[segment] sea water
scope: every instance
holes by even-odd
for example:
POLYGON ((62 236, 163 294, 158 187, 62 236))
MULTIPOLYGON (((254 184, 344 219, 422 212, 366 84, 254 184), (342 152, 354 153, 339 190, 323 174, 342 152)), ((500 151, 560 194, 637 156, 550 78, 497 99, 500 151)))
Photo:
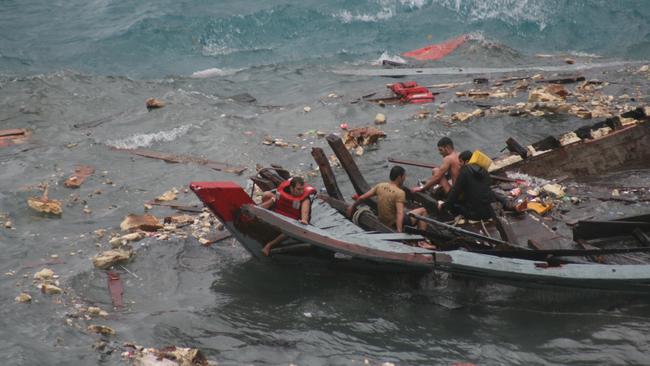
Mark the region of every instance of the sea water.
MULTIPOLYGON (((646 1, 424 0, 287 1, 5 0, 0 3, 0 129, 27 128, 34 132, 28 143, 0 149, 0 212, 13 228, 0 227, 0 358, 3 365, 120 365, 123 342, 158 348, 170 345, 197 348, 219 364, 296 365, 429 364, 445 366, 464 361, 482 365, 650 365, 650 310, 646 296, 511 287, 495 283, 443 276, 419 283, 399 276, 319 271, 259 263, 232 239, 204 248, 193 237, 160 241, 150 238, 136 244, 136 258, 118 269, 123 278, 125 309, 112 310, 105 271, 95 269, 89 259, 108 243, 92 234, 97 229, 119 232, 119 223, 128 213, 144 213, 144 203, 175 187, 180 190, 179 204, 198 203, 192 193, 182 193, 190 181, 231 180, 245 186, 256 165, 278 163, 295 172, 314 171, 310 147, 330 148, 313 131, 340 132, 339 124, 370 125, 378 112, 387 115, 386 139, 356 160, 370 183, 387 179, 389 156, 440 163, 434 144, 442 136, 451 136, 459 149, 480 149, 490 156, 497 155, 510 135, 525 144, 581 126, 586 122, 569 116, 481 118, 462 125, 412 117, 423 110, 470 108, 452 96, 442 96, 431 106, 380 106, 368 103, 351 103, 363 95, 385 93, 385 84, 405 79, 344 75, 336 71, 378 69, 377 60, 398 58, 404 52, 466 34, 470 39, 441 61, 410 63, 414 66, 453 71, 414 78, 423 85, 471 81, 473 76, 460 72, 465 68, 491 68, 493 72, 476 76, 499 79, 499 69, 553 67, 561 74, 568 58, 591 68, 583 72, 591 79, 607 79, 619 94, 647 96, 649 80, 635 71, 650 58, 650 7, 646 1), (249 168, 241 177, 195 164, 171 164, 114 150, 140 148, 202 157, 249 168), (75 303, 109 309, 109 318, 87 321, 112 326, 117 335, 104 339, 77 326, 75 303), (63 201, 64 213, 60 218, 41 215, 27 208, 26 198, 42 193, 36 186, 47 182, 50 197, 63 201), (33 273, 51 266, 66 292, 65 296, 43 296, 32 282, 33 273), (96 172, 76 191, 61 184, 78 165, 92 165, 96 172), (165 108, 148 111, 143 103, 152 96, 165 102, 165 108), (21 291, 32 294, 32 304, 19 304, 13 300, 21 291), (289 148, 263 145, 265 138, 288 141, 289 148), (256 99, 253 103, 230 97, 245 93, 256 99), (92 347, 102 339, 109 348, 92 347)), ((650 172, 645 165, 637 170, 599 177, 601 185, 648 186, 650 172)), ((618 217, 629 213, 648 212, 648 205, 599 202, 590 212, 601 217, 618 217)), ((346 197, 353 191, 342 169, 335 170, 346 197)), ((427 169, 408 168, 408 179, 427 178, 427 169)), ((150 212, 161 217, 175 212, 156 207, 150 212)), ((318 176, 309 178, 312 185, 321 186, 318 176)))

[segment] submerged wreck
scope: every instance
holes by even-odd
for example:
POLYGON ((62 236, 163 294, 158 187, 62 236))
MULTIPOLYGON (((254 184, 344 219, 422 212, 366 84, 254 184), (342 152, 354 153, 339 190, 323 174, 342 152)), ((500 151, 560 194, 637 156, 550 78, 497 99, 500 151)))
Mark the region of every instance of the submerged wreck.
MULTIPOLYGON (((612 221, 578 221, 573 228, 573 238, 563 237, 545 224, 542 217, 533 211, 518 215, 501 214, 494 220, 452 225, 436 219, 422 218, 429 225, 425 231, 407 227, 407 233, 397 233, 380 223, 370 207, 359 212, 350 220, 345 215, 347 207, 328 161, 321 148, 314 148, 312 154, 319 166, 328 195, 321 195, 313 202, 310 226, 258 206, 240 186, 231 182, 191 182, 190 188, 236 238, 254 257, 266 261, 358 270, 426 274, 438 271, 525 286, 542 285, 607 290, 643 292, 650 292, 650 215, 640 215, 612 221), (287 239, 266 256, 262 253, 263 245, 283 233, 287 239), (419 247, 415 243, 428 238, 437 247, 433 250, 419 247)), ((511 156, 496 160, 491 174, 498 176, 514 170, 533 174, 546 171, 543 166, 553 166, 555 174, 569 174, 579 176, 593 173, 577 169, 600 164, 600 168, 609 169, 622 164, 631 164, 650 157, 650 130, 646 108, 639 108, 624 115, 576 130, 552 142, 550 138, 527 149, 510 142, 509 149, 520 156, 517 162, 511 156)), ((338 136, 331 135, 326 138, 358 194, 363 193, 370 187, 361 174, 352 157, 338 136)), ((264 191, 272 189, 288 178, 288 172, 278 167, 260 169, 251 180, 264 191)), ((424 193, 406 195, 412 205, 431 205, 434 201, 424 193)))

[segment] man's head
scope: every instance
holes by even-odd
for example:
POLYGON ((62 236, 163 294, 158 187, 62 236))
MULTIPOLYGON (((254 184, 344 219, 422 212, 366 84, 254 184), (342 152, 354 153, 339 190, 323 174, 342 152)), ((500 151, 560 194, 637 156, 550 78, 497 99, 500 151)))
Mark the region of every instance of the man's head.
POLYGON ((454 151, 454 146, 452 140, 448 137, 444 137, 439 140, 437 144, 438 150, 441 155, 441 156, 445 157, 450 154, 454 151))
POLYGON ((301 177, 296 176, 291 178, 291 181, 289 187, 289 193, 293 196, 297 197, 301 196, 304 192, 304 189, 305 183, 302 177, 301 177))
POLYGON ((405 170, 403 167, 399 166, 393 166, 390 172, 389 177, 392 182, 395 182, 400 185, 404 182, 406 175, 405 170))
POLYGON ((461 165, 464 165, 468 163, 472 156, 473 155, 471 151, 465 150, 459 154, 459 161, 461 165))

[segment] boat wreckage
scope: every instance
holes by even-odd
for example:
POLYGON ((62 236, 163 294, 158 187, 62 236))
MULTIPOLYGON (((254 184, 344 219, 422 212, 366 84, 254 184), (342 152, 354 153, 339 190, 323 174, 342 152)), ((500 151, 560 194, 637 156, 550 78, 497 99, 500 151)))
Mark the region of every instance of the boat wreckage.
MULTIPOLYGON (((508 214, 501 212, 495 220, 474 222, 447 222, 445 217, 423 218, 429 226, 423 231, 408 227, 405 233, 398 233, 380 223, 373 211, 373 202, 356 212, 352 220, 346 217, 347 204, 338 186, 328 159, 320 148, 313 148, 312 154, 318 164, 328 195, 321 195, 314 201, 309 225, 258 206, 245 190, 233 182, 192 182, 189 187, 247 250, 255 257, 265 261, 368 271, 387 271, 425 274, 438 271, 525 286, 544 285, 591 289, 644 292, 650 291, 650 215, 639 215, 611 221, 579 220, 573 225, 573 238, 565 238, 547 225, 540 213, 531 211, 521 214, 508 214), (281 245, 273 249, 268 257, 262 254, 263 245, 283 233, 287 238, 281 245), (435 250, 422 248, 414 244, 427 238, 437 246, 435 250)), ((511 138, 507 144, 511 154, 494 160, 491 172, 496 179, 509 180, 505 173, 514 171, 535 174, 546 172, 549 165, 554 167, 554 174, 568 174, 575 176, 594 174, 613 167, 648 160, 650 141, 648 108, 639 108, 623 115, 581 128, 558 138, 553 137, 524 149, 511 138)), ((327 139, 358 195, 370 189, 340 137, 329 134, 327 139)), ((281 166, 261 169, 250 179, 264 191, 271 190, 290 176, 281 166)), ((431 207, 436 201, 425 193, 407 193, 408 204, 431 207)))

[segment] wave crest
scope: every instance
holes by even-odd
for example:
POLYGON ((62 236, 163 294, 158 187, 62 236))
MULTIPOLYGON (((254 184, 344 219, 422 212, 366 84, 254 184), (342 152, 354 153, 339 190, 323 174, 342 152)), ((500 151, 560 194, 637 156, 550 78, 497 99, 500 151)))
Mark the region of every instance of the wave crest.
POLYGON ((193 125, 190 124, 177 127, 171 130, 145 134, 138 134, 121 139, 109 140, 105 144, 112 147, 122 149, 132 149, 151 146, 154 142, 169 142, 174 140, 181 136, 186 134, 193 125))

